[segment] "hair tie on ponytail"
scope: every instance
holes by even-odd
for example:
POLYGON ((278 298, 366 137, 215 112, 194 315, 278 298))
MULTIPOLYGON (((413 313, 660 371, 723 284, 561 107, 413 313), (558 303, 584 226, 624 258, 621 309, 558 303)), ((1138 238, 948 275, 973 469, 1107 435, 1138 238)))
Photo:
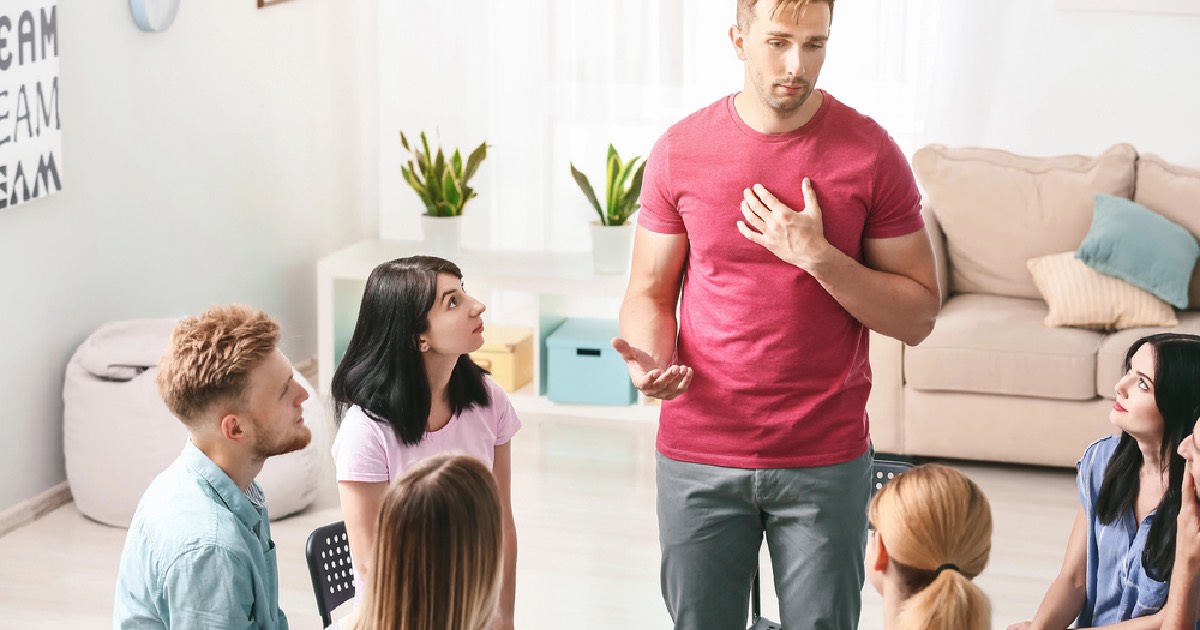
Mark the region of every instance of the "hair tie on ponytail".
POLYGON ((948 569, 956 571, 961 573, 961 571, 957 565, 950 563, 946 563, 939 566, 936 570, 935 575, 940 575, 941 572, 948 569))

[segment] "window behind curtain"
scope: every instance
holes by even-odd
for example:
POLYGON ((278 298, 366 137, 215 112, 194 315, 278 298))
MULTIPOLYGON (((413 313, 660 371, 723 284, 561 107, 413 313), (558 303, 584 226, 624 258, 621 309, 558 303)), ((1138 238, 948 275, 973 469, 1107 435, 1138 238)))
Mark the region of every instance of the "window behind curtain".
MULTIPOLYGON (((380 167, 381 237, 418 239, 420 204, 398 175, 403 156, 396 132, 439 131, 442 142, 467 150, 485 139, 493 147, 474 184, 480 195, 466 207, 465 245, 476 248, 581 251, 590 248, 586 226, 596 216, 569 176, 569 161, 586 172, 602 197, 605 149, 611 141, 625 157, 645 155, 668 125, 742 86, 742 66, 735 56, 727 34, 735 18, 735 0, 439 0, 435 2, 380 3, 380 167)), ((883 124, 909 154, 920 142, 928 96, 929 49, 937 31, 938 0, 858 0, 837 3, 826 65, 818 85, 883 124)))

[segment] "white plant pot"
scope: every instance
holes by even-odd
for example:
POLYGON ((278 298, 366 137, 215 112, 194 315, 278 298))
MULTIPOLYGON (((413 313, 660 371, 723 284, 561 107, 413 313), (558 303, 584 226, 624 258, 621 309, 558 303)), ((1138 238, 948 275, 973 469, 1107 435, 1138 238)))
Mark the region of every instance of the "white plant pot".
POLYGON ((424 237, 425 253, 455 262, 460 253, 462 216, 439 217, 422 214, 421 219, 421 224, 424 237))
POLYGON ((592 240, 592 246, 594 269, 597 274, 621 274, 626 272, 629 266, 634 230, 634 225, 631 220, 620 226, 605 226, 594 220, 590 225, 592 240))

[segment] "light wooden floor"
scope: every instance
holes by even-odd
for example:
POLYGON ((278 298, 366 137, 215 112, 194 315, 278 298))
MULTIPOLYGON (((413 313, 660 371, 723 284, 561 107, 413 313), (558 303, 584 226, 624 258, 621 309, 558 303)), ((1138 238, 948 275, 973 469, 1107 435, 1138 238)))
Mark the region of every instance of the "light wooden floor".
MULTIPOLYGON (((517 624, 518 630, 547 630, 561 627, 611 629, 670 628, 670 621, 659 596, 652 425, 529 415, 513 444, 513 498, 519 533, 517 624)), ((70 504, 0 539, 0 629, 111 628, 113 586, 125 532, 87 520, 70 504)), ((973 465, 959 466, 981 485, 990 498, 996 522, 991 565, 977 580, 993 599, 995 628, 1029 618, 1058 567, 1078 501, 1071 471, 973 465)), ((320 625, 303 558, 303 544, 314 527, 340 519, 331 473, 316 505, 304 513, 273 523, 281 577, 281 605, 296 630, 318 629, 320 625)), ((861 629, 880 629, 880 598, 866 586, 861 629)), ((779 619, 770 583, 764 585, 764 613, 779 619)))

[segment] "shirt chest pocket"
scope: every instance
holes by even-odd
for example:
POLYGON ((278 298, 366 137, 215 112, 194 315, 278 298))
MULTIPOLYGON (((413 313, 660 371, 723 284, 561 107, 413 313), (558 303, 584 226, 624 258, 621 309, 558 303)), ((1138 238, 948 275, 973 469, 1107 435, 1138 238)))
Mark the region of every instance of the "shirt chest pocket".
POLYGON ((1136 574, 1138 578, 1137 584, 1133 585, 1137 594, 1131 618, 1136 618, 1155 614, 1162 608, 1167 598, 1169 590, 1169 582, 1160 582, 1149 578, 1142 570, 1136 574))

